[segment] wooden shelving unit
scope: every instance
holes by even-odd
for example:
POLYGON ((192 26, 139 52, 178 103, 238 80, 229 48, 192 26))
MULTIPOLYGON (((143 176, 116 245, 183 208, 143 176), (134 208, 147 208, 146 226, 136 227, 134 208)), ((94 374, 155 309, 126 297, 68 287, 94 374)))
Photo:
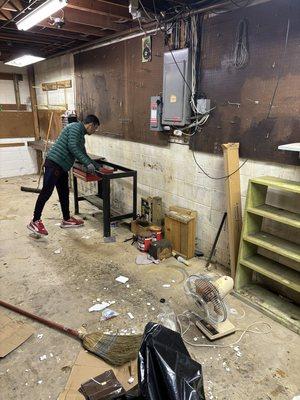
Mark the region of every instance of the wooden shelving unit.
POLYGON ((300 239, 300 213, 295 213, 266 204, 267 193, 269 188, 293 193, 300 198, 300 183, 272 177, 262 177, 250 180, 249 183, 244 217, 235 282, 235 295, 296 332, 300 334, 300 307, 295 303, 295 298, 300 298, 300 245, 295 243, 298 238, 283 238, 262 231, 262 223, 265 218, 291 227, 296 231, 296 236, 300 239), (279 296, 277 292, 278 285, 293 294, 293 301, 285 296, 279 296), (291 261, 290 267, 270 258, 285 259, 291 261), (274 291, 269 283, 266 288, 261 282, 264 278, 274 283, 274 291), (268 257, 258 253, 258 249, 267 250, 273 257, 268 257))

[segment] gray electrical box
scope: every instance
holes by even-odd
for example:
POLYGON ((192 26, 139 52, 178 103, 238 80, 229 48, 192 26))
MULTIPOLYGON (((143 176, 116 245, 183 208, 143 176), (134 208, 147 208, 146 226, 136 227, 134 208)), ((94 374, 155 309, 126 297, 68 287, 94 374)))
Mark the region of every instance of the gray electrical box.
POLYGON ((190 53, 188 48, 177 50, 170 52, 164 53, 163 87, 163 105, 162 124, 176 126, 184 126, 190 123, 191 113, 190 99, 191 95, 191 66, 190 53))

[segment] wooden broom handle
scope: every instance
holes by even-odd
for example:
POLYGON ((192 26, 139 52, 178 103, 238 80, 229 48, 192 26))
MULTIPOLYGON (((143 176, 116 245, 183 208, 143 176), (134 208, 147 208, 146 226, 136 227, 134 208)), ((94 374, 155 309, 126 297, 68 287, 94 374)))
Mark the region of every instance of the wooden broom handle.
POLYGON ((0 300, 0 305, 8 309, 25 316, 30 318, 59 331, 61 331, 68 334, 79 338, 81 337, 78 331, 64 326, 55 322, 51 321, 35 315, 29 312, 10 304, 0 300))

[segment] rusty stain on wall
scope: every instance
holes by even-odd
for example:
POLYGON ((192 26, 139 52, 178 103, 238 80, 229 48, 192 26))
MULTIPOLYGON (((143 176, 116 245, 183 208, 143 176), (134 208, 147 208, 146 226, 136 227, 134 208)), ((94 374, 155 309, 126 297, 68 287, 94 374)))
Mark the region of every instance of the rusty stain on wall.
POLYGON ((240 141, 240 153, 241 157, 299 165, 298 153, 280 151, 276 148, 281 144, 290 143, 299 141, 300 57, 299 45, 300 37, 300 2, 293 0, 286 2, 279 0, 273 0, 268 2, 205 19, 203 27, 203 41, 201 67, 201 89, 216 107, 200 135, 193 137, 191 147, 195 150, 221 154, 221 144, 225 142, 240 141), (237 25, 242 18, 248 19, 249 63, 243 69, 237 70, 233 64, 233 52, 237 25), (271 101, 275 92, 275 96, 272 106, 271 101))

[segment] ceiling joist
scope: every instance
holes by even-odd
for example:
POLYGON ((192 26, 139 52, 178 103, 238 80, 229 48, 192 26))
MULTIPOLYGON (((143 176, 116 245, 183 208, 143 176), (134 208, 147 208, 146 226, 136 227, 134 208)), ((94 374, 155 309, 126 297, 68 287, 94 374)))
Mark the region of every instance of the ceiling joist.
MULTIPOLYGON (((68 0, 68 4, 63 10, 56 13, 52 17, 58 17, 63 19, 63 25, 59 27, 56 25, 51 25, 51 21, 46 19, 26 32, 18 30, 15 23, 30 12, 28 8, 29 0, 0 0, 0 60, 6 61, 19 54, 21 50, 28 53, 30 52, 34 55, 42 54, 46 57, 60 52, 64 49, 72 49, 86 43, 93 43, 95 40, 121 32, 137 25, 137 22, 133 22, 129 10, 129 0, 68 0), (24 14, 19 14, 25 9, 24 14)), ((46 0, 41 0, 31 7, 32 9, 46 0)))
POLYGON ((73 23, 77 23, 81 25, 85 25, 94 27, 116 31, 120 31, 127 28, 123 24, 119 24, 114 22, 111 18, 107 16, 99 15, 88 12, 83 12, 78 10, 66 8, 64 12, 65 16, 65 20, 73 23))
POLYGON ((102 37, 105 36, 105 32, 101 29, 90 26, 86 26, 68 21, 65 21, 65 25, 62 28, 58 29, 54 26, 49 24, 47 21, 44 21, 39 24, 40 27, 48 28, 56 32, 60 32, 62 36, 64 35, 64 31, 76 33, 80 33, 84 35, 90 35, 98 37, 102 37))
POLYGON ((118 19, 130 20, 130 15, 128 9, 128 7, 126 8, 113 4, 101 2, 98 0, 69 0, 67 7, 73 9, 92 13, 107 16, 118 19))

